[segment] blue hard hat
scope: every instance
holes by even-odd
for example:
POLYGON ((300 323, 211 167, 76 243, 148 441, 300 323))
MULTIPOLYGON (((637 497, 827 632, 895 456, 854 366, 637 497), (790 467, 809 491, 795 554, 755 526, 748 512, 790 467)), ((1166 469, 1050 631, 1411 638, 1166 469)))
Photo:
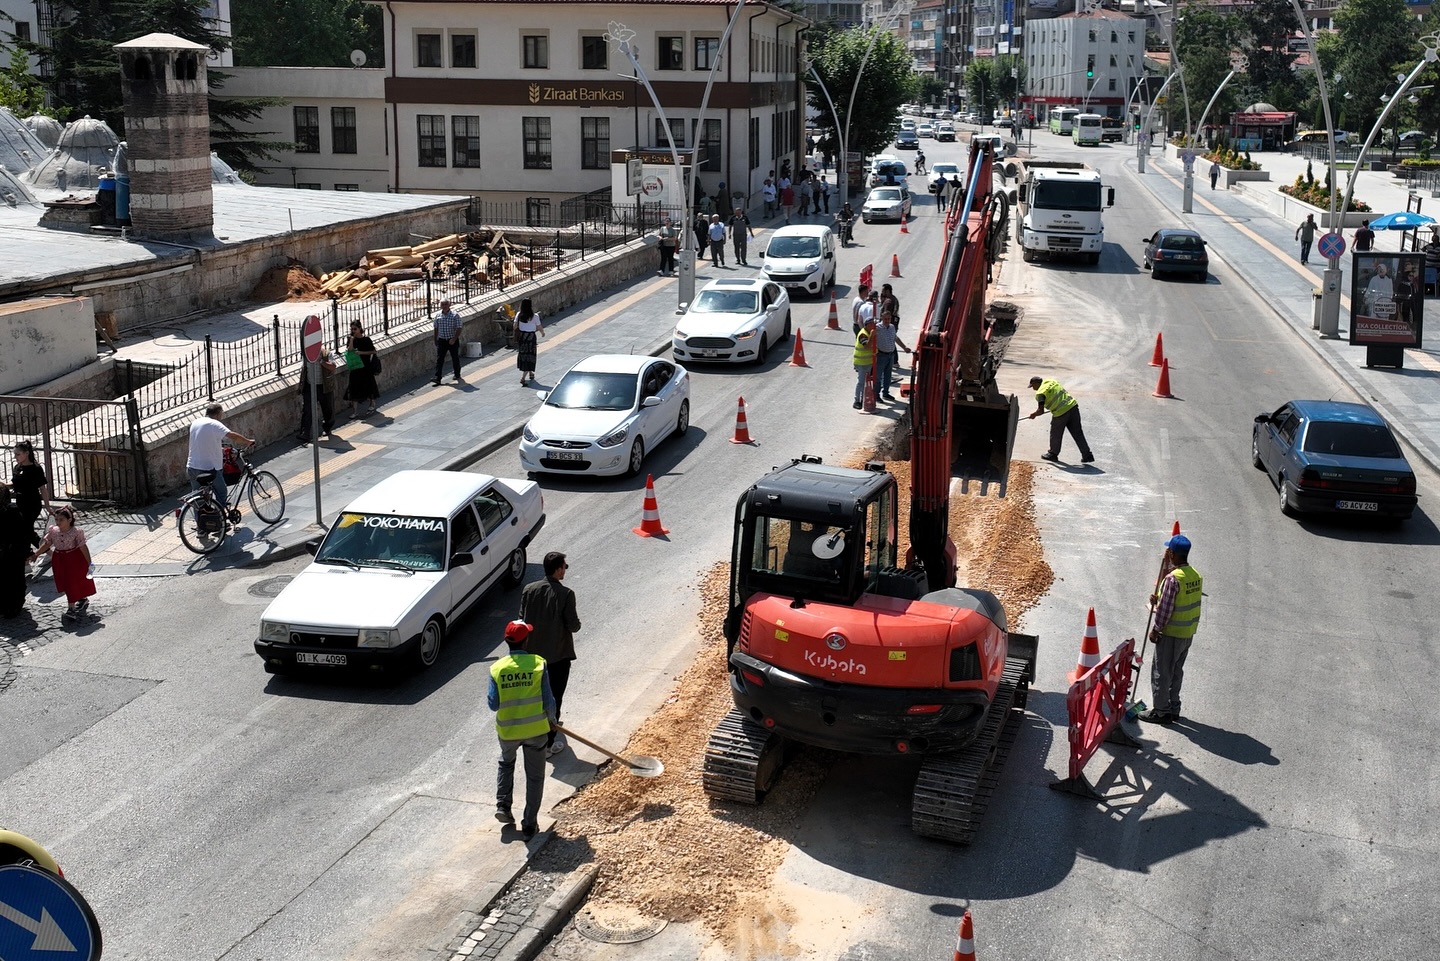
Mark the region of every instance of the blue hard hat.
POLYGON ((1184 534, 1178 534, 1171 537, 1165 544, 1166 548, 1179 553, 1188 553, 1191 548, 1191 541, 1184 534))

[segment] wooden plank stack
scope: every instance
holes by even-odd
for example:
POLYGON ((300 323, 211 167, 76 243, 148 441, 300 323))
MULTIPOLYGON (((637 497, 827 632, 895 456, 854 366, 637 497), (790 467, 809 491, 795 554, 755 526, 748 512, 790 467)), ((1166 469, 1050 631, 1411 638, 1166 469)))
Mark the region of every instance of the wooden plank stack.
MULTIPOLYGON (((453 234, 416 245, 368 250, 355 268, 323 274, 320 279, 323 292, 342 303, 374 296, 390 283, 421 280, 427 272, 432 278, 454 277, 468 272, 474 281, 484 284, 500 278, 491 276, 503 269, 506 286, 525 279, 530 273, 530 247, 510 245, 501 229, 495 229, 487 240, 479 234, 453 234)), ((534 272, 538 274, 556 268, 553 247, 535 248, 534 272)))

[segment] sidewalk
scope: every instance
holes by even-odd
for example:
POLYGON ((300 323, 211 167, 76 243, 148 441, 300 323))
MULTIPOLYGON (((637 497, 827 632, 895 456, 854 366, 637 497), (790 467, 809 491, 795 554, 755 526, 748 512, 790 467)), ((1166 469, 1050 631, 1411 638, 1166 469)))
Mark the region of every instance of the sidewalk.
MULTIPOLYGON (((1125 160, 1126 169, 1185 226, 1200 231, 1209 243, 1210 253, 1235 271, 1353 389, 1378 409, 1412 448, 1435 469, 1440 469, 1440 346, 1406 349, 1404 369, 1366 368, 1364 347, 1348 345, 1349 292, 1349 251, 1340 259, 1346 275, 1342 283, 1340 338, 1323 340, 1312 327, 1312 291, 1319 286, 1326 261, 1313 252, 1310 265, 1300 265, 1294 225, 1281 220, 1235 191, 1210 190, 1199 161, 1196 166, 1193 214, 1182 214, 1183 168, 1178 161, 1161 158, 1156 150, 1147 160, 1147 174, 1136 174, 1134 152, 1125 160)), ((1404 210, 1407 190, 1388 173, 1363 171, 1356 182, 1356 195, 1380 214, 1404 210)), ((1272 189, 1304 172, 1305 158, 1281 154, 1258 155, 1263 167, 1272 172, 1272 189)), ((1400 232, 1377 232, 1378 249, 1399 250, 1400 232)), ((1429 201, 1432 213, 1440 213, 1440 201, 1429 201)), ((1432 299, 1427 306, 1440 311, 1440 303, 1432 299)), ((1345 231, 1345 240, 1349 245, 1354 230, 1345 231)))

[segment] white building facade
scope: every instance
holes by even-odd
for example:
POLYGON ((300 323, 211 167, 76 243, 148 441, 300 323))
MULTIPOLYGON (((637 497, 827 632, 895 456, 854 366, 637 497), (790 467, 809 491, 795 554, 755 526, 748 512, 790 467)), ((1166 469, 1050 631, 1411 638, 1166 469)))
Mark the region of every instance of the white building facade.
POLYGON ((1021 103, 1034 109, 1041 122, 1051 106, 1070 106, 1119 117, 1144 72, 1145 21, 1106 11, 1097 11, 1026 21, 1023 50, 1027 76, 1021 103))

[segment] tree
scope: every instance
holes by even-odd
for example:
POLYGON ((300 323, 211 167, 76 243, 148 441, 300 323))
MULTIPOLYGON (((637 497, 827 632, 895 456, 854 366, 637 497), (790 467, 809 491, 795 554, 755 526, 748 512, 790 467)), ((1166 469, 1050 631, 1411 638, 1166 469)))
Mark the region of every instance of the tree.
POLYGON ((8 108, 20 119, 39 113, 53 114, 45 105, 45 90, 43 84, 26 69, 28 58, 22 53, 14 51, 6 68, 0 69, 0 106, 8 108))
POLYGON ((999 102, 1006 104, 1016 104, 1023 93, 1027 74, 1025 65, 1020 55, 1006 54, 994 57, 991 72, 999 102))
POLYGON ((1381 96, 1397 89, 1396 75, 1408 73, 1419 59, 1421 51, 1417 36, 1416 22, 1408 12, 1403 0, 1348 0, 1334 15, 1339 32, 1339 69, 1342 74, 1344 90, 1352 95, 1346 102, 1347 116, 1363 133, 1368 133, 1384 106, 1381 96))
POLYGON ((354 0, 233 0, 231 11, 236 63, 248 66, 351 66, 350 52, 357 49, 365 53, 367 66, 382 66, 384 61, 381 8, 354 0))
MULTIPOLYGON (((832 97, 842 126, 850 115, 847 149, 867 155, 879 151, 891 141, 898 130, 899 106, 918 97, 918 81, 912 70, 912 58, 896 34, 878 28, 812 32, 808 45, 815 71, 832 97), (873 40, 874 46, 867 62, 864 54, 873 40), (853 111, 850 101, 852 90, 857 91, 853 111), (855 82, 858 74, 861 78, 857 90, 855 82), (863 76, 858 72, 865 60, 863 76)), ((830 106, 818 88, 812 87, 809 92, 810 104, 824 116, 830 116, 830 106)))
POLYGON ((965 72, 965 84, 970 97, 969 101, 971 108, 977 110, 983 119, 988 118, 992 115, 994 107, 999 101, 993 58, 977 58, 970 63, 965 72))
POLYGON ((1249 36, 1247 81, 1242 96, 1246 104, 1261 101, 1269 102, 1281 111, 1298 109, 1305 95, 1304 88, 1294 71, 1296 55, 1289 52, 1289 41, 1299 27, 1290 0, 1254 0, 1239 16, 1249 36))
MULTIPOLYGON (((1185 8, 1183 17, 1176 21, 1175 42, 1176 52, 1184 71, 1185 84, 1182 88, 1178 82, 1171 85, 1171 91, 1184 97, 1176 113, 1183 118, 1187 101, 1192 122, 1198 125, 1207 104, 1231 70, 1231 59, 1238 52, 1242 31, 1238 18, 1192 4, 1185 8)), ((1244 78, 1236 77, 1222 92, 1211 109, 1208 123, 1223 122, 1238 106, 1238 88, 1244 78)))

